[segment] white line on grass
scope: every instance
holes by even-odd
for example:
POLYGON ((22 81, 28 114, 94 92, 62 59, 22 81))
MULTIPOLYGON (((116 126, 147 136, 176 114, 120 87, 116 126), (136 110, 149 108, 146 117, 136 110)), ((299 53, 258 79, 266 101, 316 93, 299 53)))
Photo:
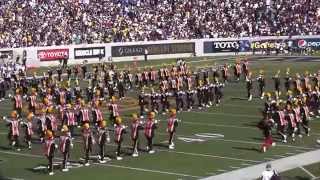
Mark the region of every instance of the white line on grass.
POLYGON ((147 172, 157 173, 171 175, 187 177, 198 178, 196 179, 201 178, 203 177, 200 176, 195 176, 186 174, 178 173, 163 171, 149 169, 139 168, 132 167, 128 166, 124 166, 111 164, 106 164, 92 163, 94 164, 103 166, 119 168, 133 170, 147 172))
POLYGON ((252 164, 247 163, 243 163, 240 165, 245 166, 252 166, 252 164))
POLYGON ((289 155, 294 155, 296 153, 292 153, 289 152, 285 154, 289 155))
POLYGON ((310 176, 314 179, 317 177, 311 173, 311 172, 304 168, 305 167, 300 166, 299 168, 301 169, 310 176))
POLYGON ((253 115, 238 114, 230 113, 218 113, 210 112, 206 112, 200 111, 202 112, 193 111, 188 112, 186 113, 195 113, 214 115, 221 115, 225 116, 238 117, 254 118, 261 118, 261 116, 253 115))
POLYGON ((280 155, 275 155, 273 156, 283 158, 287 157, 288 156, 280 155))
POLYGON ((232 166, 230 166, 230 168, 234 169, 238 169, 242 167, 232 166))
POLYGON ((270 158, 263 158, 266 160, 271 161, 276 159, 270 158))
POLYGON ((226 172, 228 170, 221 169, 216 170, 219 172, 226 172))
MULTIPOLYGON (((139 171, 150 172, 164 174, 180 176, 188 177, 199 178, 203 178, 200 176, 195 176, 186 174, 170 172, 155 170, 139 168, 132 167, 128 166, 124 166, 109 164, 103 164, 95 163, 93 164, 99 165, 113 167, 125 169, 135 170, 139 171)), ((26 157, 39 158, 44 158, 44 156, 36 155, 25 153, 21 153, 5 151, 0 151, 0 153, 14 155, 22 156, 26 157)), ((56 159, 63 160, 60 158, 54 158, 56 159)))

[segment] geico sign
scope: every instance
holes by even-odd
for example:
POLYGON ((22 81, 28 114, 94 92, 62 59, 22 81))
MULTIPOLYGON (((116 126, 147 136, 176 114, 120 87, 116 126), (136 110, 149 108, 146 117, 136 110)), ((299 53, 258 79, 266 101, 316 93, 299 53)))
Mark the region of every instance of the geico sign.
POLYGON ((275 43, 265 42, 264 43, 258 42, 252 42, 251 44, 251 48, 254 49, 262 49, 271 48, 275 48, 276 44, 275 46, 275 43))
POLYGON ((232 41, 230 42, 214 42, 214 47, 217 49, 227 49, 234 48, 238 48, 239 46, 238 42, 232 41))

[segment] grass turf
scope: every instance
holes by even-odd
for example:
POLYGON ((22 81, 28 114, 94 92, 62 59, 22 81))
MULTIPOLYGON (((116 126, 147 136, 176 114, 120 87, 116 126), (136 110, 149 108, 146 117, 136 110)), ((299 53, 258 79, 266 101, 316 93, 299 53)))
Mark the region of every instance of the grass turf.
MULTIPOLYGON (((28 179, 32 180, 65 178, 70 179, 96 179, 100 178, 115 179, 155 179, 196 179, 221 173, 248 166, 289 155, 285 153, 296 154, 315 149, 315 141, 320 135, 320 123, 319 119, 311 121, 311 136, 286 144, 280 143, 265 154, 259 152, 260 144, 262 140, 262 134, 255 126, 261 118, 260 111, 264 102, 255 97, 252 102, 245 101, 246 95, 245 84, 243 80, 239 83, 229 82, 224 91, 224 98, 221 106, 201 111, 185 112, 178 114, 178 118, 182 119, 177 131, 177 137, 194 138, 200 138, 195 134, 207 133, 224 135, 224 138, 210 138, 203 142, 189 143, 176 139, 176 150, 168 150, 165 142, 168 137, 165 131, 166 123, 161 121, 159 128, 156 132, 156 137, 155 141, 157 154, 151 155, 141 152, 139 158, 135 158, 125 155, 123 161, 114 160, 104 165, 95 164, 89 167, 73 168, 69 173, 62 173, 57 168, 55 176, 47 176, 45 170, 34 170, 34 168, 48 163, 42 154, 41 144, 34 144, 31 151, 24 149, 20 152, 16 152, 10 149, 6 137, 7 130, 2 121, 0 125, 0 174, 4 177, 28 179)), ((306 70, 313 73, 320 68, 320 64, 317 58, 297 57, 250 57, 252 62, 250 66, 255 75, 260 69, 264 69, 268 78, 267 89, 273 90, 273 82, 269 79, 280 68, 283 76, 287 67, 291 68, 292 75, 297 72, 302 73, 306 70)), ((221 57, 217 58, 191 58, 186 61, 194 68, 199 68, 216 64, 234 63, 235 57, 221 57)), ((71 160, 78 160, 83 156, 81 139, 77 138, 71 154, 71 160)), ((138 108, 124 100, 121 104, 122 114, 126 117, 138 108)), ((0 102, 0 116, 8 115, 12 106, 10 101, 0 102)), ((175 61, 170 60, 139 62, 137 66, 155 66, 165 63, 169 64, 175 61)), ((123 150, 124 154, 130 154, 131 141, 128 134, 126 134, 123 150)), ((107 145, 107 154, 114 159, 116 147, 112 143, 107 145)), ((290 179, 302 179, 293 173, 300 174, 301 169, 298 169, 288 172, 290 179)), ((142 134, 140 135, 142 149, 146 144, 142 134)), ((128 63, 116 63, 119 68, 125 67, 128 63)), ((136 98, 135 93, 128 93, 132 100, 136 98)), ((158 115, 158 119, 166 120, 166 116, 158 115)), ((36 71, 46 71, 45 67, 36 71)), ((60 157, 60 153, 56 154, 60 157)))

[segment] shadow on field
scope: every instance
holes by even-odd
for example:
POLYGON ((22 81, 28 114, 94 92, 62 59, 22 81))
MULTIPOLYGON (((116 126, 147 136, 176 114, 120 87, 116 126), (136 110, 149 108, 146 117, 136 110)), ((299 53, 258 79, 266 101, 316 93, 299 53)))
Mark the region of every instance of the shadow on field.
MULTIPOLYGON (((39 164, 37 167, 39 168, 26 168, 27 171, 30 171, 34 173, 41 174, 47 174, 48 172, 47 168, 47 164, 39 164)), ((56 169, 58 168, 54 166, 54 169, 56 169)))
POLYGON ((0 146, 0 150, 12 150, 12 148, 8 146, 0 146))
POLYGON ((232 97, 229 99, 234 100, 239 100, 248 101, 248 98, 238 97, 232 97))
POLYGON ((260 149, 253 147, 249 148, 251 147, 232 147, 232 149, 242 150, 249 151, 261 152, 260 149))

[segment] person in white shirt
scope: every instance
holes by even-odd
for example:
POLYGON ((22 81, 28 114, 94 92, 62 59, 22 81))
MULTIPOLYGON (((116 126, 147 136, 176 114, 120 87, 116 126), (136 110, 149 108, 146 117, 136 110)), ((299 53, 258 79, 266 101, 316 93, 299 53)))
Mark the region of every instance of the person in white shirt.
POLYGON ((272 176, 274 175, 274 171, 271 166, 271 164, 267 164, 266 166, 266 170, 262 172, 262 175, 261 180, 271 180, 272 176))

